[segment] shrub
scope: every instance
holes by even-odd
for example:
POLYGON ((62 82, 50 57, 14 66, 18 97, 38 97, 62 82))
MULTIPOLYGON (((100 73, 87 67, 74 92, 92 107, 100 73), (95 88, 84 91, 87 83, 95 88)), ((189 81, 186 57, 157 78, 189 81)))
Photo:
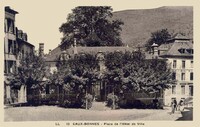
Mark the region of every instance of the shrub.
POLYGON ((107 95, 107 106, 112 108, 113 109, 114 108, 113 101, 115 101, 115 107, 118 108, 119 108, 118 102, 119 104, 119 99, 117 95, 113 95, 113 93, 111 93, 107 95))
POLYGON ((83 103, 81 98, 83 97, 79 96, 78 96, 75 94, 69 93, 71 94, 61 94, 60 97, 59 102, 59 106, 67 108, 81 108, 81 107, 83 103))
POLYGON ((41 105, 42 104, 41 101, 41 96, 39 95, 28 95, 27 98, 28 101, 28 105, 37 106, 41 105))
POLYGON ((93 96, 91 94, 87 94, 84 99, 83 102, 84 102, 82 106, 84 108, 86 108, 86 100, 87 102, 87 109, 91 108, 92 106, 93 96))

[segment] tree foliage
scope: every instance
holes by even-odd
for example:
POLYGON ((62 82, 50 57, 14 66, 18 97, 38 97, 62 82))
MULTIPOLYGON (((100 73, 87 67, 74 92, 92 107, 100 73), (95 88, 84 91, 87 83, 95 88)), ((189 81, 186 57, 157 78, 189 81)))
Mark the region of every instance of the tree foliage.
POLYGON ((147 41, 146 45, 148 52, 151 48, 151 45, 154 43, 158 44, 159 47, 161 44, 167 43, 168 40, 172 38, 172 36, 168 31, 167 29, 162 29, 157 31, 156 31, 152 33, 151 32, 151 36, 149 40, 147 41))
POLYGON ((52 74, 49 78, 50 80, 50 84, 63 89, 57 94, 62 94, 65 97, 63 98, 61 99, 61 103, 64 103, 65 102, 73 104, 78 103, 76 106, 78 105, 78 107, 82 106, 83 108, 85 105, 85 99, 91 100, 90 96, 89 98, 85 97, 90 95, 86 94, 89 93, 91 94, 91 89, 93 84, 94 85, 98 79, 99 75, 97 71, 96 72, 96 68, 98 65, 97 61, 95 56, 90 54, 78 54, 73 57, 64 60, 58 61, 57 66, 58 70, 52 74), (71 100, 72 97, 76 97, 74 98, 71 100), (67 97, 65 98, 66 95, 67 97))
POLYGON ((14 87, 24 85, 26 85, 28 89, 33 89, 38 88, 40 87, 40 83, 44 80, 42 79, 49 74, 49 70, 45 63, 43 58, 32 54, 27 54, 26 57, 22 58, 22 60, 20 62, 20 66, 18 68, 18 73, 13 74, 13 81, 12 79, 11 83, 13 86, 14 87))
POLYGON ((93 55, 89 54, 79 54, 67 60, 61 61, 57 64, 58 66, 58 71, 54 73, 50 79, 51 79, 52 84, 55 84, 63 86, 63 88, 67 88, 69 89, 64 89, 72 92, 75 94, 83 93, 85 91, 92 86, 97 79, 98 77, 98 72, 95 70, 98 65, 96 58, 93 55))
POLYGON ((109 6, 91 6, 83 7, 85 6, 81 6, 73 9, 72 8, 72 13, 69 14, 67 18, 67 22, 62 24, 60 28, 59 29, 63 34, 62 42, 64 42, 63 44, 67 45, 69 46, 73 44, 75 37, 77 40, 77 44, 83 46, 121 46, 122 44, 120 36, 121 26, 122 24, 123 26, 123 22, 118 20, 111 20, 112 16, 112 8, 109 6))
POLYGON ((145 59, 143 54, 139 52, 132 52, 134 53, 128 52, 124 53, 114 52, 116 53, 111 53, 106 56, 106 64, 108 71, 104 73, 104 78, 107 82, 110 85, 114 88, 115 88, 116 92, 125 91, 123 92, 133 91, 144 92, 148 93, 153 92, 153 93, 158 92, 167 88, 169 88, 169 84, 176 82, 172 80, 172 71, 169 69, 165 60, 160 60, 156 59, 148 60, 145 59))

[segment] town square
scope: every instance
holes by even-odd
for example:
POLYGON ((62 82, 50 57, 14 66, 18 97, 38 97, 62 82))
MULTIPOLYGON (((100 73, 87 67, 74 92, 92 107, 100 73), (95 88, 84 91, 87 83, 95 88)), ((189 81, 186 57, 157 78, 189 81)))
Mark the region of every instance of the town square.
MULTIPOLYGON (((13 6, 8 5, 4 7, 4 115, 4 122, 29 121, 135 121, 193 121, 193 97, 195 88, 193 83, 194 77, 194 62, 193 57, 194 51, 193 46, 194 42, 193 37, 193 6, 163 6, 155 8, 145 9, 128 9, 118 10, 113 6, 75 6, 69 9, 70 11, 64 15, 65 19, 60 22, 56 32, 60 33, 58 42, 46 42, 45 39, 41 42, 31 42, 33 35, 18 23, 18 18, 23 16, 24 13, 19 11, 13 6), (52 43, 56 44, 50 49, 49 47, 52 43)), ((41 34, 39 29, 43 29, 42 25, 45 15, 40 18, 42 27, 35 31, 41 34)), ((50 24, 48 30, 51 31, 51 26, 50 24)), ((27 19, 25 22, 31 22, 27 19)), ((55 14, 56 16, 62 14, 55 14)))

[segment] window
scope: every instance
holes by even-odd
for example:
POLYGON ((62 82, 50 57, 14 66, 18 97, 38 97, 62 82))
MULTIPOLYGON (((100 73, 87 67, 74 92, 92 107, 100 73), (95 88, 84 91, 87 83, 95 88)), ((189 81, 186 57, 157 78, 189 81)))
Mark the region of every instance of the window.
POLYGON ((193 96, 193 86, 189 86, 189 96, 193 96))
POLYGON ((181 94, 184 95, 185 93, 185 85, 182 85, 181 88, 181 94))
POLYGON ((8 40, 8 53, 11 54, 13 53, 13 49, 12 40, 8 40))
POLYGON ((183 48, 181 48, 177 50, 181 53, 185 53, 185 49, 183 48))
POLYGON ((193 54, 194 50, 193 52, 193 49, 187 49, 187 52, 191 54, 193 54))
POLYGON ((8 32, 13 34, 14 32, 14 21, 9 19, 7 19, 8 31, 8 32))
POLYGON ((184 82, 185 78, 185 73, 182 73, 181 76, 181 80, 183 80, 184 82))
POLYGON ((7 63, 8 69, 8 73, 15 73, 16 71, 16 61, 8 61, 7 63))
POLYGON ((182 63, 182 68, 185 68, 185 60, 183 60, 182 63))
POLYGON ((193 68, 193 59, 191 62, 191 68, 193 68))
POLYGON ((176 73, 174 71, 172 74, 172 79, 175 80, 176 80, 176 73))
POLYGON ((172 86, 172 94, 176 94, 176 86, 172 86))
POLYGON ((17 52, 17 45, 15 41, 14 40, 13 49, 13 54, 16 54, 17 52))
POLYGON ((190 75, 190 79, 192 82, 193 78, 193 72, 191 72, 190 75))
POLYGON ((176 68, 176 63, 177 65, 176 61, 177 60, 173 60, 173 68, 176 68))
POLYGON ((4 60, 4 73, 8 73, 7 70, 7 62, 8 61, 4 60))

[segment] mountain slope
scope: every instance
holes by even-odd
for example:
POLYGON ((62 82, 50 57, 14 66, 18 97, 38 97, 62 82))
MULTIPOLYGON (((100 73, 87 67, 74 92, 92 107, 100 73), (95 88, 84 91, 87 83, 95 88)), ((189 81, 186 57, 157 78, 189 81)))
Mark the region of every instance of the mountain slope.
POLYGON ((127 10, 115 12, 113 14, 113 19, 119 19, 123 21, 124 23, 121 34, 122 39, 123 43, 128 44, 131 46, 135 47, 136 46, 145 44, 145 43, 150 37, 152 32, 154 32, 158 30, 167 28, 168 29, 170 33, 175 33, 180 32, 185 33, 188 37, 192 38, 193 36, 193 9, 191 6, 187 6, 171 7, 167 6, 169 7, 163 7, 152 9, 131 10, 127 10))

